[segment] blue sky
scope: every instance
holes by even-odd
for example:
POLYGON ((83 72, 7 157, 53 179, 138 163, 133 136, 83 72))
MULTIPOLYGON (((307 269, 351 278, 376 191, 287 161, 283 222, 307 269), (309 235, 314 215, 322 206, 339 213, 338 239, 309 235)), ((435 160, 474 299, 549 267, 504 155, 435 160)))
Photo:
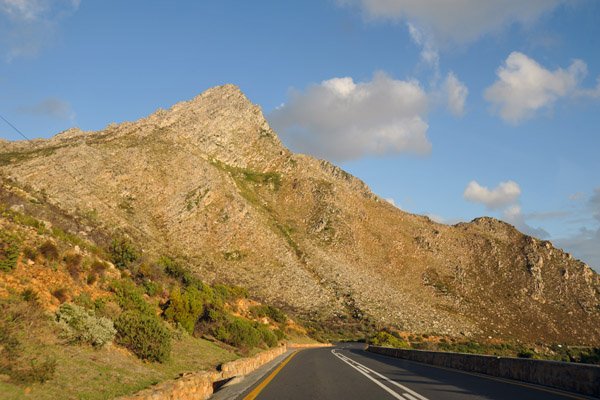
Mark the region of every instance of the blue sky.
MULTIPOLYGON (((547 239, 600 271, 600 62, 600 2, 596 0, 330 0, 293 2, 224 0, 219 2, 179 1, 0 0, 0 114, 29 137, 50 137, 75 125, 84 130, 101 130, 109 123, 135 120, 224 83, 237 84, 253 103, 259 104, 273 127, 290 149, 328 159, 365 181, 377 194, 409 212, 428 215, 435 220, 449 224, 488 215, 503 219, 529 234, 547 239)), ((0 120, 0 138, 20 141, 20 136, 0 120)))

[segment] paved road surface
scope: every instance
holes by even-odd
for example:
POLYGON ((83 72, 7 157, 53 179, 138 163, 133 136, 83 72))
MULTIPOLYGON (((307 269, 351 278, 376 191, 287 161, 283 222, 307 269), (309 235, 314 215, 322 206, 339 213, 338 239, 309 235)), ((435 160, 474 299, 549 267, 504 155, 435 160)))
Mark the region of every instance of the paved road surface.
POLYGON ((331 348, 306 349, 297 352, 292 357, 257 395, 257 386, 270 377, 272 372, 267 373, 261 380, 243 392, 237 399, 247 399, 254 395, 257 400, 314 399, 341 399, 345 400, 362 399, 438 400, 508 399, 513 400, 522 399, 531 400, 588 399, 588 397, 561 392, 553 389, 450 370, 373 354, 363 351, 364 344, 341 344, 331 348))

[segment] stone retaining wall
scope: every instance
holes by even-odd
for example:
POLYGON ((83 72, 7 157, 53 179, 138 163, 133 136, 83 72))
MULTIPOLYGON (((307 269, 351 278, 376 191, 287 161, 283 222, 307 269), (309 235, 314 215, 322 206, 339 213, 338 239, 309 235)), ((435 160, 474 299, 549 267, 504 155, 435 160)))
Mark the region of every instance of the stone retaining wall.
POLYGON ((205 371, 186 373, 182 374, 180 378, 163 382, 129 396, 120 397, 116 400, 187 400, 208 399, 213 393, 213 383, 249 373, 274 359, 287 351, 287 346, 283 345, 276 348, 264 351, 252 357, 240 359, 226 363, 222 365, 220 371, 205 371))
POLYGON ((332 347, 333 345, 329 343, 316 343, 304 344, 292 343, 288 343, 288 348, 307 348, 326 347, 332 347))
POLYGON ((374 353, 419 362, 474 372, 511 379, 557 388, 568 391, 596 397, 600 397, 600 366, 553 361, 502 357, 456 353, 399 349, 369 346, 367 350, 374 353))

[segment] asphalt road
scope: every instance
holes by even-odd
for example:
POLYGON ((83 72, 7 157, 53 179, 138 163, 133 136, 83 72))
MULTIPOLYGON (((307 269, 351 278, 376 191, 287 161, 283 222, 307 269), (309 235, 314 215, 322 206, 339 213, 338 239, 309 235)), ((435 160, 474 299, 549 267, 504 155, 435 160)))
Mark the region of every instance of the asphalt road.
POLYGON ((363 351, 364 344, 341 344, 334 347, 300 350, 272 377, 273 369, 265 374, 263 378, 236 398, 241 400, 255 397, 259 400, 314 399, 342 399, 346 400, 361 399, 444 400, 501 399, 553 400, 563 399, 588 399, 588 397, 561 392, 557 390, 440 368, 398 359, 373 354, 363 351), (257 395, 257 387, 270 376, 272 378, 257 395))

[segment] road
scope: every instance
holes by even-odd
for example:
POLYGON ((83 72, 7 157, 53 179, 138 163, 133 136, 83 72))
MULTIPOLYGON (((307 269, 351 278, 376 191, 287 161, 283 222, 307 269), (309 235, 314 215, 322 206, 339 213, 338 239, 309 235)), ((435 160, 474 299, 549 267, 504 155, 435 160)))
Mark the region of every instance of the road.
POLYGON ((589 399, 589 397, 566 393, 553 389, 453 370, 446 369, 378 355, 363 351, 364 344, 340 344, 335 347, 300 350, 284 361, 283 367, 268 372, 262 379, 242 393, 237 399, 246 400, 254 398, 258 400, 313 399, 342 399, 347 400, 362 399, 439 400, 509 399, 513 400, 522 399, 532 400, 589 399))

